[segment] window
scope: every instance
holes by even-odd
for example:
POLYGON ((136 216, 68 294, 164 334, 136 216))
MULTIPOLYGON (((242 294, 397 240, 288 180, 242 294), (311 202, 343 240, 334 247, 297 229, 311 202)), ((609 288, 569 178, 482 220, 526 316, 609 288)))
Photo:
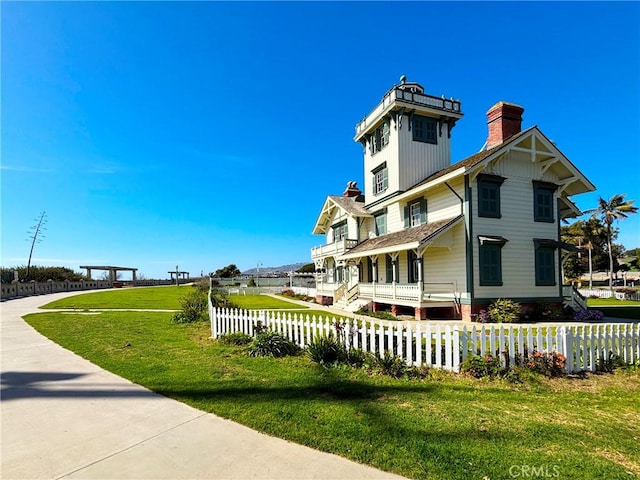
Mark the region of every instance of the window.
POLYGON ((346 221, 342 222, 332 227, 333 228, 334 242, 342 240, 347 238, 348 230, 346 221))
POLYGON ((407 252, 408 266, 408 283, 418 283, 420 278, 419 270, 422 264, 421 260, 412 249, 407 252))
POLYGON ((554 223, 554 192, 558 186, 545 182, 533 181, 534 199, 534 220, 537 222, 543 222, 554 223))
POLYGON ((410 205, 410 226, 412 227, 421 225, 420 224, 421 212, 420 208, 420 204, 421 203, 417 202, 410 205))
POLYGON ((427 206, 426 199, 423 198, 416 201, 410 203, 404 207, 404 224, 405 228, 415 227, 427 223, 427 206))
POLYGON ((500 203, 500 187, 504 180, 503 177, 491 175, 484 175, 480 174, 477 181, 478 187, 478 216, 482 217, 501 218, 500 203))
POLYGON ((502 279, 502 269, 501 254, 502 248, 507 241, 504 237, 479 236, 480 245, 479 248, 479 282, 481 286, 500 286, 503 284, 502 279))
POLYGON ((398 263, 393 261, 390 255, 386 255, 385 258, 386 267, 385 282, 388 283, 393 283, 393 278, 394 268, 395 266, 396 282, 398 278, 398 263))
POLYGON ((383 212, 378 214, 374 215, 375 225, 375 234, 378 236, 384 235, 387 233, 386 220, 386 212, 383 212))
POLYGON ((374 154, 382 150, 385 146, 389 144, 390 131, 389 122, 385 121, 382 125, 375 130, 373 135, 371 139, 372 144, 371 147, 371 153, 374 154))
POLYGON ((433 144, 437 144, 437 120, 434 118, 417 115, 413 115, 412 124, 413 140, 433 144))
POLYGON ((535 282, 537 286, 551 286, 556 285, 555 276, 555 251, 557 247, 557 242, 550 240, 546 240, 534 239, 535 251, 535 282))
POLYGON ((388 187, 388 172, 386 162, 381 165, 372 171, 373 175, 373 193, 376 195, 385 191, 388 187))

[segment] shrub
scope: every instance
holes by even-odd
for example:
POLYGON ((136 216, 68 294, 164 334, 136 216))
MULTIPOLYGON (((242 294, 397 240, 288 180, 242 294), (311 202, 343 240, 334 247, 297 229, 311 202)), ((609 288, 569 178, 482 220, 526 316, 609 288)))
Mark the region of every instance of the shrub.
POLYGON ((617 355, 610 351, 607 353, 604 349, 598 359, 598 362, 596 366, 596 370, 600 372, 611 373, 617 368, 621 367, 625 365, 624 361, 617 355))
POLYGON ((596 321, 601 321, 604 317, 604 313, 599 310, 580 310, 575 312, 573 317, 575 321, 583 322, 596 321))
POLYGON ((500 375, 502 368, 499 357, 488 354, 484 356, 473 356, 466 359, 461 365, 461 372, 467 373, 476 378, 495 378, 500 375))
POLYGON ((234 302, 230 300, 228 294, 224 290, 216 289, 211 291, 211 302, 214 307, 223 308, 237 309, 238 307, 234 302))
POLYGON ((394 354, 389 350, 385 350, 383 357, 377 359, 377 366, 380 372, 381 373, 395 378, 399 378, 407 372, 408 367, 401 357, 394 354))
POLYGON ((523 321, 556 321, 571 317, 571 315, 566 312, 562 305, 556 303, 540 302, 535 304, 532 308, 522 308, 521 319, 523 321))
POLYGON ((526 368, 549 377, 558 377, 564 375, 565 371, 566 359, 562 354, 555 352, 539 352, 535 350, 527 356, 522 366, 526 368))
POLYGON ((328 336, 317 336, 307 345, 307 353, 310 359, 314 362, 323 365, 331 365, 336 363, 345 358, 345 350, 343 345, 336 336, 331 334, 328 336))
POLYGON ((511 323, 516 322, 520 319, 521 311, 521 306, 519 303, 509 299, 502 299, 500 298, 493 301, 489 307, 488 312, 491 322, 504 323, 511 323))
POLYGON ((291 289, 284 289, 286 290, 282 290, 281 295, 289 297, 294 297, 296 296, 295 292, 291 289))
POLYGON ((488 313, 485 309, 481 309, 478 314, 473 314, 471 315, 472 319, 472 321, 482 323, 489 323, 491 322, 491 318, 490 318, 488 313))
POLYGON ((249 344, 253 339, 253 337, 247 334, 240 332, 236 332, 228 334, 222 335, 219 338, 220 341, 228 345, 234 345, 239 346, 249 344))
POLYGON ((282 357, 297 354, 298 348, 295 344, 276 332, 269 330, 257 335, 253 340, 249 346, 247 352, 250 356, 257 357, 282 357))
POLYGON ((172 317, 172 322, 177 323, 192 323, 193 321, 188 316, 183 313, 185 312, 176 312, 172 317))
POLYGON ((191 291, 184 296, 180 298, 180 302, 182 309, 181 316, 180 316, 174 315, 174 321, 178 323, 191 323, 203 319, 205 315, 207 307, 207 296, 197 289, 191 291))
POLYGON ((359 309, 354 313, 358 314, 386 320, 396 321, 399 319, 389 312, 381 311, 374 312, 363 309, 359 309))
POLYGON ((256 287, 256 283, 254 278, 250 278, 248 282, 247 281, 247 286, 250 287, 256 287))
POLYGON ((367 365, 371 365, 375 363, 373 358, 371 354, 359 348, 350 348, 345 351, 344 356, 344 362, 350 366, 354 368, 362 368, 367 365))

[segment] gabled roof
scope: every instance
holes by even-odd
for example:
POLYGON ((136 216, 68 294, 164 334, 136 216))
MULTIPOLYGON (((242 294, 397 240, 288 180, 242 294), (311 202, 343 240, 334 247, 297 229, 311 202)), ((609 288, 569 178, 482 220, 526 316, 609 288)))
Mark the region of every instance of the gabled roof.
POLYGON ((409 197, 416 194, 415 190, 422 190, 445 180, 468 174, 473 175, 480 172, 493 161, 502 158, 509 150, 530 151, 532 157, 543 165, 543 172, 549 169, 554 169, 560 178, 559 192, 562 199, 566 199, 564 211, 570 216, 578 215, 579 211, 567 197, 577 194, 594 191, 595 187, 575 166, 535 125, 512 136, 499 145, 487 150, 479 152, 434 173, 402 193, 400 197, 409 197), (544 146, 544 150, 524 147, 528 144, 544 146))
POLYGON ((447 174, 455 171, 464 167, 466 173, 467 171, 495 153, 521 138, 532 130, 537 127, 534 126, 520 132, 512 136, 501 144, 487 150, 481 151, 447 167, 434 173, 409 189, 409 190, 421 186, 447 174))
POLYGON ((367 239, 341 257, 345 259, 386 253, 399 250, 417 248, 427 243, 450 228, 464 217, 460 215, 456 217, 434 222, 373 238, 367 239))
POLYGON ((372 215, 370 211, 366 209, 363 202, 355 200, 358 197, 328 196, 323 205, 321 212, 315 225, 312 231, 315 234, 324 234, 326 233, 332 219, 334 210, 337 208, 342 210, 348 215, 354 217, 371 217, 372 215))

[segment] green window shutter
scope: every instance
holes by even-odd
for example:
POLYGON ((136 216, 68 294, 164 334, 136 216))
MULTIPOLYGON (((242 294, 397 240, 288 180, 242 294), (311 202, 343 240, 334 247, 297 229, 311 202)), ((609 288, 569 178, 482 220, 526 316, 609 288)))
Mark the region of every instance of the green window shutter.
POLYGON ((405 229, 410 227, 410 209, 409 205, 408 205, 404 207, 404 227, 405 229))
POLYGON ((421 225, 426 224, 427 222, 427 202, 425 198, 421 198, 423 199, 420 199, 420 221, 421 225))
POLYGON ((491 244, 480 245, 479 254, 479 275, 480 285, 491 285, 498 286, 502 285, 501 258, 501 245, 491 244))
POLYGON ((550 286, 555 285, 555 249, 550 247, 538 247, 535 252, 536 285, 544 286, 545 285, 550 286))
POLYGON ((388 283, 392 283, 393 277, 393 266, 391 257, 388 255, 386 255, 385 258, 386 271, 385 276, 386 274, 385 282, 388 283))

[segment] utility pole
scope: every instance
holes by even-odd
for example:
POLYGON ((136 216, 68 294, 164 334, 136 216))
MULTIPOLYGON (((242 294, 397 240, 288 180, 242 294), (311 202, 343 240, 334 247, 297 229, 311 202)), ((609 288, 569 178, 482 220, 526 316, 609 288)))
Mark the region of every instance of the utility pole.
POLYGON ((32 239, 26 275, 28 281, 30 277, 30 268, 34 247, 36 243, 41 243, 43 235, 42 231, 46 230, 45 226, 47 222, 46 216, 46 212, 42 211, 37 221, 37 223, 33 226, 31 228, 29 232, 29 239, 32 239))

